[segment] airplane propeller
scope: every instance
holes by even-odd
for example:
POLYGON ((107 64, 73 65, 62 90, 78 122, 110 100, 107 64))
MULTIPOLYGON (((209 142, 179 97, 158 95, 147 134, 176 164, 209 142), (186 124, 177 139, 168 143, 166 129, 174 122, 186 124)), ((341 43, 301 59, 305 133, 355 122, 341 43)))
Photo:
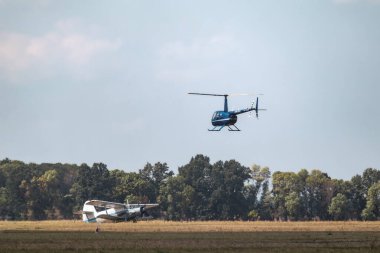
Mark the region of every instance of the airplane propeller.
POLYGON ((141 206, 140 209, 140 215, 142 219, 144 216, 144 215, 149 216, 148 212, 146 211, 144 206, 141 206))

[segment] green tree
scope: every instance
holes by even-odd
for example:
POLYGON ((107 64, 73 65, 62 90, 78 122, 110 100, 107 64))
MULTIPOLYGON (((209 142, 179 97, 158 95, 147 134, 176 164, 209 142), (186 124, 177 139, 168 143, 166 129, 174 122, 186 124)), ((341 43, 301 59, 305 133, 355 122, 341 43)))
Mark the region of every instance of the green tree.
POLYGON ((266 184, 264 184, 262 196, 258 210, 259 212, 259 216, 260 220, 273 220, 274 216, 274 202, 273 197, 270 191, 269 190, 269 186, 266 184))
POLYGON ((255 210, 251 210, 248 214, 248 219, 251 220, 257 220, 259 217, 259 215, 257 211, 255 210))
POLYGON ((249 173, 249 168, 243 166, 234 160, 223 162, 218 160, 212 167, 211 180, 212 184, 211 190, 212 192, 209 203, 210 208, 209 210, 208 217, 215 219, 246 219, 248 214, 248 207, 244 193, 244 183, 250 178, 249 173))
POLYGON ((360 175, 353 176, 350 181, 332 179, 325 173, 318 170, 309 171, 302 169, 298 173, 288 172, 275 172, 272 177, 273 187, 270 191, 270 180, 271 174, 268 168, 254 165, 249 169, 234 160, 217 162, 211 166, 209 157, 197 154, 189 163, 179 168, 178 176, 169 170, 166 163, 147 164, 137 173, 118 170, 109 171, 104 163, 95 163, 90 167, 84 163, 80 166, 66 164, 32 163, 26 164, 20 161, 5 159, 0 161, 0 219, 43 219, 72 218, 73 209, 80 209, 87 199, 101 199, 120 202, 126 201, 133 202, 159 202, 163 218, 176 220, 185 219, 259 219, 268 220, 273 218, 298 220, 309 219, 356 219, 375 220, 380 218, 379 209, 380 171, 369 167, 360 175))
POLYGON ((123 171, 118 170, 114 170, 110 172, 113 183, 114 181, 114 186, 112 191, 113 195, 114 201, 120 202, 139 203, 143 203, 156 202, 155 195, 154 185, 149 181, 141 177, 141 175, 135 172, 131 172, 127 173, 123 171))
POLYGON ((292 192, 287 196, 285 198, 285 207, 287 211, 288 214, 288 218, 292 220, 298 220, 301 215, 300 216, 300 211, 302 206, 301 199, 298 192, 292 192))
POLYGON ((47 218, 46 212, 45 211, 48 207, 50 203, 49 202, 49 197, 43 193, 41 189, 39 184, 38 177, 34 176, 31 181, 23 180, 20 186, 24 189, 25 193, 26 201, 26 203, 28 210, 27 218, 31 220, 42 220, 47 218))
POLYGON ((83 204, 86 200, 92 199, 109 200, 113 200, 112 192, 114 184, 113 178, 111 177, 106 165, 102 163, 94 163, 92 167, 90 167, 86 164, 82 164, 79 168, 77 177, 70 190, 71 195, 74 196, 75 204, 75 209, 80 209, 83 204))
POLYGON ((189 208, 192 212, 189 218, 207 219, 209 215, 209 211, 208 204, 211 193, 212 181, 211 176, 212 166, 208 157, 201 155, 197 155, 194 157, 192 157, 189 163, 183 166, 178 169, 179 173, 178 175, 183 178, 185 185, 189 185, 195 189, 196 193, 191 204, 189 208))
POLYGON ((364 208, 365 208, 366 202, 366 196, 367 192, 365 190, 362 181, 362 177, 359 175, 355 175, 357 176, 352 177, 350 181, 352 186, 352 190, 350 195, 349 198, 351 200, 352 208, 352 215, 354 219, 361 219, 361 215, 364 208))
POLYGON ((380 170, 375 169, 371 168, 368 168, 363 172, 362 177, 362 182, 364 193, 365 194, 367 194, 370 187, 379 181, 380 181, 380 170))
POLYGON ((169 169, 166 163, 162 163, 158 162, 153 166, 149 163, 146 164, 142 170, 139 170, 139 174, 143 180, 147 181, 150 185, 149 189, 151 189, 151 190, 147 195, 149 199, 149 202, 156 202, 158 197, 161 185, 165 183, 168 178, 174 175, 173 171, 169 171, 169 169))
MULTIPOLYGON (((301 191, 299 183, 299 179, 297 174, 293 172, 280 172, 278 171, 273 174, 272 181, 273 187, 272 191, 273 193, 273 197, 274 207, 276 211, 274 215, 280 219, 287 219, 289 214, 286 205, 286 201, 287 203, 286 197, 294 193, 296 193, 291 196, 293 197, 301 191)), ((292 200, 288 198, 288 204, 289 208, 291 205, 290 201, 295 201, 294 197, 292 200)), ((300 202, 299 198, 297 198, 297 201, 300 202)), ((292 218, 298 218, 298 216, 292 218)), ((301 204, 296 204, 299 205, 301 204)))
POLYGON ((331 201, 333 194, 333 184, 330 178, 327 174, 322 172, 318 170, 313 170, 310 174, 306 181, 306 185, 308 193, 309 199, 309 203, 310 217, 314 219, 320 219, 324 220, 328 218, 328 207, 331 201))
POLYGON ((310 198, 308 189, 307 184, 307 178, 309 177, 309 173, 306 169, 302 169, 297 173, 299 181, 298 179, 299 188, 300 192, 299 191, 300 205, 299 215, 298 219, 307 220, 311 218, 310 216, 311 210, 310 212, 309 200, 310 198))
POLYGON ((12 161, 8 158, 4 158, 6 159, 0 160, 0 166, 5 164, 12 163, 12 161))
POLYGON ((7 218, 8 210, 7 208, 8 204, 8 196, 7 189, 4 187, 0 187, 0 220, 1 218, 3 219, 7 218))
POLYGON ((341 219, 359 219, 361 211, 357 204, 357 199, 358 193, 352 181, 353 180, 348 181, 344 180, 333 179, 332 181, 334 190, 334 194, 332 195, 336 196, 339 193, 344 195, 347 200, 347 205, 345 209, 345 214, 343 218, 338 218, 341 219))
POLYGON ((129 182, 131 181, 127 175, 129 175, 124 171, 116 169, 111 171, 110 172, 110 176, 114 182, 114 188, 112 189, 112 193, 114 201, 119 202, 123 202, 128 194, 132 186, 133 185, 129 182))
POLYGON ((349 202, 346 196, 341 193, 339 193, 334 197, 332 198, 331 203, 328 208, 328 213, 332 216, 334 220, 346 220, 349 216, 349 202))
POLYGON ((271 175, 271 173, 268 167, 264 167, 262 168, 258 165, 253 165, 249 173, 250 177, 245 187, 244 194, 247 200, 248 210, 255 211, 258 215, 257 219, 262 219, 266 220, 271 219, 271 217, 268 203, 264 201, 268 199, 268 194, 270 194, 269 189, 269 182, 271 175))
POLYGON ((364 209, 362 213, 363 219, 368 220, 375 220, 380 218, 380 181, 371 186, 368 191, 366 208, 364 209))
POLYGON ((181 193, 181 207, 182 217, 187 219, 192 217, 192 215, 194 212, 194 207, 192 204, 192 203, 196 197, 196 193, 195 189, 191 186, 189 185, 185 185, 181 193))
POLYGON ((18 161, 10 161, 2 164, 1 169, 5 178, 5 185, 7 196, 7 205, 6 209, 7 213, 7 217, 11 219, 25 219, 27 216, 27 211, 28 213, 26 202, 25 190, 23 187, 22 182, 26 182, 25 178, 26 179, 30 180, 31 176, 31 171, 25 163, 18 161))
POLYGON ((239 219, 246 219, 248 212, 248 208, 243 194, 244 190, 244 186, 245 182, 249 179, 249 168, 241 165, 240 163, 234 160, 224 162, 225 174, 225 184, 227 187, 227 191, 228 195, 226 200, 230 205, 233 211, 230 214, 230 218, 239 219))
MULTIPOLYGON (((166 184, 161 186, 159 198, 160 205, 163 211, 164 209, 163 215, 166 219, 173 220, 187 219, 192 216, 192 211, 190 214, 186 211, 192 208, 192 205, 184 206, 184 203, 190 202, 189 200, 183 201, 183 197, 182 193, 183 193, 186 186, 184 180, 181 176, 172 176, 174 177, 169 177, 166 184)), ((191 202, 194 201, 192 198, 191 202)))

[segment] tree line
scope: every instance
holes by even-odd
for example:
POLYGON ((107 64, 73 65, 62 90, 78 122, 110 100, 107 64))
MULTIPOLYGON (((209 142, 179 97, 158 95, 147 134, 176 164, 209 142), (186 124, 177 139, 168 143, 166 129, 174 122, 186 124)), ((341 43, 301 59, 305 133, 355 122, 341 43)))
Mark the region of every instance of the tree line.
POLYGON ((380 220, 380 170, 368 168, 360 175, 355 175, 350 180, 334 179, 322 171, 301 169, 297 172, 285 172, 277 171, 272 174, 269 168, 256 165, 245 167, 235 160, 221 161, 211 164, 209 157, 202 155, 195 155, 186 165, 179 167, 177 174, 170 170, 166 163, 147 164, 137 172, 127 172, 116 169, 110 171, 104 163, 95 163, 91 166, 84 164, 79 166, 74 164, 51 164, 47 163, 37 164, 5 159, 0 161, 0 219, 19 220, 71 219, 75 211, 80 210, 86 200, 97 199, 118 202, 141 203, 159 203, 160 207, 152 212, 154 217, 170 220, 380 220))

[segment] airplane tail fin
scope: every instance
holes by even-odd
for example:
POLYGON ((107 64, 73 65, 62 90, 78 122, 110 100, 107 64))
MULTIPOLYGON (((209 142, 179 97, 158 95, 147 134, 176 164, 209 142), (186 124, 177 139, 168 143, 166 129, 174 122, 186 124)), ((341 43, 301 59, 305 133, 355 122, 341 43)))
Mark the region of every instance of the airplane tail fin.
POLYGON ((82 220, 86 222, 92 222, 96 221, 97 212, 94 206, 92 205, 88 205, 84 204, 82 214, 82 220))
POLYGON ((94 212, 88 211, 79 211, 74 213, 75 214, 81 214, 82 216, 82 220, 86 222, 89 222, 96 217, 94 212))

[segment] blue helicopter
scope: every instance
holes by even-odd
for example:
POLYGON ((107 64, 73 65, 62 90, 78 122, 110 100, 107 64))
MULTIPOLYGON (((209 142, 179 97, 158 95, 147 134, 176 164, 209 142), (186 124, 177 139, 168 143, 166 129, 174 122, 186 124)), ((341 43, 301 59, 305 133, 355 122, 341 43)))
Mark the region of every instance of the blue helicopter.
MULTIPOLYGON (((195 93, 187 93, 193 95, 217 96, 224 96, 224 110, 222 111, 215 111, 212 117, 211 122, 214 127, 213 129, 208 129, 208 131, 219 131, 225 127, 228 127, 229 132, 230 131, 241 131, 235 124, 237 121, 237 115, 240 114, 252 111, 256 111, 256 116, 258 119, 258 111, 265 110, 267 109, 259 109, 258 106, 258 96, 256 99, 256 103, 254 107, 254 102, 253 102, 251 107, 249 108, 238 110, 232 111, 228 111, 228 101, 227 97, 231 95, 232 94, 217 94, 195 93)), ((246 94, 235 94, 238 95, 248 95, 246 94)))

